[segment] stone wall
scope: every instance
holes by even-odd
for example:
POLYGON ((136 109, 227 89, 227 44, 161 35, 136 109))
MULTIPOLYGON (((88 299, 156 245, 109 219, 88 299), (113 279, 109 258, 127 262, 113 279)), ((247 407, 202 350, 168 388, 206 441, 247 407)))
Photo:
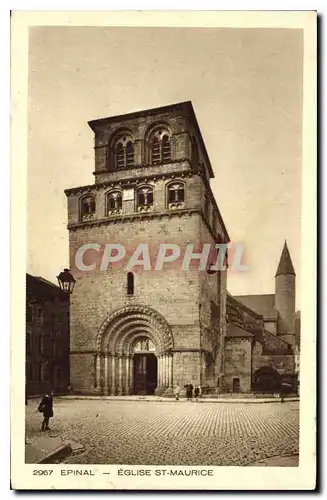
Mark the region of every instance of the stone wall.
POLYGON ((251 368, 251 340, 240 338, 231 338, 225 340, 225 372, 224 376, 225 388, 228 392, 233 392, 233 379, 239 379, 239 392, 246 393, 251 391, 251 375, 252 377, 251 368))
POLYGON ((257 341, 254 346, 253 353, 252 373, 254 373, 259 369, 263 367, 269 367, 273 368, 281 375, 289 375, 294 374, 295 369, 294 360, 294 355, 290 353, 291 354, 263 354, 263 346, 257 341))

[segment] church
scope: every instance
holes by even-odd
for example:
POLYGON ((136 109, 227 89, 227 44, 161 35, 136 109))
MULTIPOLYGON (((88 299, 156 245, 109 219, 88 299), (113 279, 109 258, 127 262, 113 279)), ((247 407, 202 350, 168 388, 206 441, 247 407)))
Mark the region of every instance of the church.
POLYGON ((202 387, 203 393, 212 394, 225 393, 278 392, 283 382, 293 390, 296 386, 294 358, 295 336, 295 273, 286 241, 275 277, 275 295, 232 297, 227 290, 227 268, 209 274, 197 264, 186 268, 169 261, 160 269, 147 270, 141 266, 130 269, 113 258, 110 266, 96 265, 107 244, 124 246, 127 258, 138 245, 149 245, 151 258, 155 256, 159 245, 174 245, 183 248, 192 243, 199 253, 203 245, 228 245, 230 238, 210 186, 214 173, 191 102, 183 103, 90 121, 89 125, 93 132, 95 157, 94 184, 67 189, 70 266, 76 282, 70 305, 70 381, 72 392, 107 395, 153 394, 170 396, 177 382, 182 388, 188 382, 202 387), (83 247, 83 266, 77 264, 77 255, 81 255, 83 247))

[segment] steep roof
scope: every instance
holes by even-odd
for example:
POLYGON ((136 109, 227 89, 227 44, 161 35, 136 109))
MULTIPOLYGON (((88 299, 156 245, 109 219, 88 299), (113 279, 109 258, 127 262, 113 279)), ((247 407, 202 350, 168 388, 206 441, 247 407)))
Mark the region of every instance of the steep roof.
MULTIPOLYGON (((250 340, 252 339, 260 343, 263 347, 262 354, 292 354, 292 347, 284 340, 272 333, 265 330, 263 320, 263 315, 260 315, 246 304, 242 304, 240 298, 257 297, 263 297, 261 296, 247 296, 236 298, 227 293, 227 314, 229 323, 226 335, 226 338, 239 337, 246 337, 250 340)), ((275 297, 273 295, 262 296, 267 297, 266 301, 268 305, 273 303, 271 299, 275 297)))
POLYGON ((61 290, 58 286, 47 280, 41 277, 36 277, 26 273, 26 297, 28 301, 33 301, 41 302, 49 300, 52 300, 56 297, 62 301, 67 301, 69 300, 66 293, 61 290))
POLYGON ((266 330, 264 330, 263 333, 264 345, 263 350, 263 354, 267 353, 278 354, 290 354, 292 353, 292 349, 291 345, 286 342, 286 341, 266 330))
POLYGON ((277 271, 275 277, 280 276, 278 275, 290 274, 295 276, 295 272, 291 258, 287 244, 286 239, 285 241, 281 256, 277 271))
POLYGON ((246 330, 235 324, 232 323, 228 325, 226 336, 228 338, 242 337, 246 337, 253 338, 254 336, 252 333, 246 330))
POLYGON ((275 309, 275 294, 264 294, 262 295, 253 295, 235 296, 233 297, 247 307, 251 309, 258 314, 262 315, 266 320, 269 319, 273 320, 277 319, 277 312, 275 309))

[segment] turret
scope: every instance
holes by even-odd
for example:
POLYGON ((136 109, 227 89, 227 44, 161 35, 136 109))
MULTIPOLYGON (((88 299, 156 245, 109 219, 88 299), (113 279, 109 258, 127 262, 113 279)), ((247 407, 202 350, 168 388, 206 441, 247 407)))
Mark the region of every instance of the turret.
POLYGON ((284 340, 294 347, 295 343, 295 282, 296 276, 287 244, 287 242, 285 241, 277 271, 275 277, 275 307, 278 312, 278 319, 277 334, 284 340))

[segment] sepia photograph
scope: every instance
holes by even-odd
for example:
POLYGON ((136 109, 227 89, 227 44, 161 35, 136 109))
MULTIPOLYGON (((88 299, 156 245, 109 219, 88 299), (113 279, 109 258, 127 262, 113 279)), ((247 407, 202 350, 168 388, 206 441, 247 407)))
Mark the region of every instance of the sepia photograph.
MULTIPOLYGON (((47 15, 44 22, 27 23, 26 182, 26 249, 24 280, 19 285, 22 294, 24 337, 13 332, 14 342, 22 343, 20 415, 24 438, 23 463, 32 467, 36 489, 59 473, 61 488, 71 488, 67 480, 101 475, 101 481, 110 478, 107 488, 112 489, 117 476, 126 482, 133 477, 161 476, 184 479, 208 481, 226 467, 240 467, 246 476, 255 467, 300 471, 303 447, 300 443, 301 405, 308 406, 309 428, 315 427, 315 407, 303 393, 314 376, 315 362, 302 356, 307 345, 315 342, 315 330, 303 326, 308 297, 303 295, 305 271, 303 243, 305 189, 304 154, 305 30, 300 26, 307 21, 315 36, 315 13, 302 13, 299 24, 228 26, 216 11, 216 25, 169 25, 114 23, 107 11, 108 25, 64 25, 47 15)), ((309 225, 314 226, 316 214, 306 211, 309 225)), ((308 176, 315 182, 315 156, 308 176)), ((315 454, 313 433, 309 447, 315 454)), ((305 458, 315 459, 307 449, 305 458)), ((287 13, 279 15, 287 23, 287 13)))

